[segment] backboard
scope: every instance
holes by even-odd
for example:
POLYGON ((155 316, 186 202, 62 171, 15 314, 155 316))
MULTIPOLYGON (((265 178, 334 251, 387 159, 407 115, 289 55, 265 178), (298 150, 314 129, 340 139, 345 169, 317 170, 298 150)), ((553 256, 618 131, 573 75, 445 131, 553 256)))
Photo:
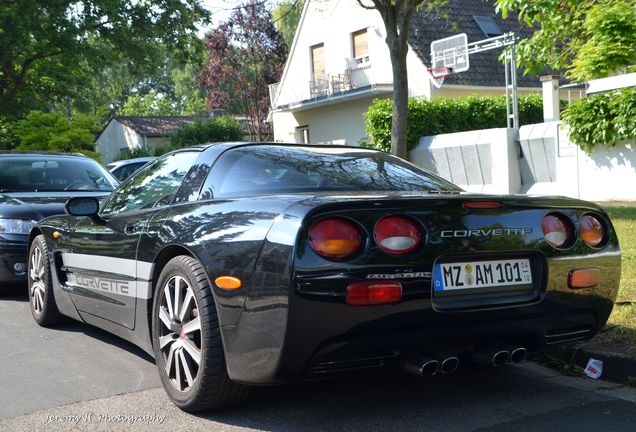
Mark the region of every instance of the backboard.
POLYGON ((452 73, 456 73, 465 71, 469 69, 469 60, 467 36, 464 32, 449 37, 433 41, 431 44, 431 68, 433 77, 437 77, 439 74, 443 74, 443 68, 450 68, 452 73))

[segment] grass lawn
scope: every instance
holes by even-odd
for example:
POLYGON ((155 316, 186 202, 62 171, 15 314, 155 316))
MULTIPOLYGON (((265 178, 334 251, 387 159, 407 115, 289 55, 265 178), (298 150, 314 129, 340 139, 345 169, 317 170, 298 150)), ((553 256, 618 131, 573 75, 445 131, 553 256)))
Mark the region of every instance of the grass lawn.
POLYGON ((587 344, 590 348, 621 353, 636 357, 636 203, 612 203, 600 203, 610 216, 618 236, 622 254, 622 267, 621 284, 617 302, 607 326, 603 332, 587 344))

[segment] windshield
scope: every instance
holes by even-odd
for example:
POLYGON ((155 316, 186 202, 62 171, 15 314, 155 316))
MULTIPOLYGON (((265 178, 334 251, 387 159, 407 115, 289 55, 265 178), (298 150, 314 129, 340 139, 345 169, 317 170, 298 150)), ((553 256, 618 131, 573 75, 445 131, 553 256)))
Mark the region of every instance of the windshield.
POLYGON ((114 190, 118 181, 106 170, 102 166, 92 159, 76 157, 60 157, 45 155, 39 157, 23 156, 0 157, 0 192, 81 191, 101 191, 108 192, 114 190))
POLYGON ((213 188, 207 194, 204 186, 203 197, 210 195, 218 198, 261 194, 336 191, 460 191, 461 189, 449 182, 400 159, 379 151, 341 147, 336 146, 327 148, 316 147, 263 145, 242 147, 226 152, 214 168, 206 186, 213 188))

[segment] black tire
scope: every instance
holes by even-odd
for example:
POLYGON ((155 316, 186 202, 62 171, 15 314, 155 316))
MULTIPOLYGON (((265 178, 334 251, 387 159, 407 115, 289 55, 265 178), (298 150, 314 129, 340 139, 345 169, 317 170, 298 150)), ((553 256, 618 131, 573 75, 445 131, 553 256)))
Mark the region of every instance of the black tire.
POLYGON ((42 235, 39 235, 34 238, 29 250, 27 274, 29 299, 30 306, 33 318, 40 326, 47 327, 52 327, 56 325, 62 320, 56 304, 53 291, 51 277, 51 270, 48 255, 48 248, 42 235))
POLYGON ((180 409, 189 412, 225 407, 238 404, 246 400, 252 388, 233 382, 228 376, 216 309, 212 291, 204 270, 197 260, 188 256, 177 256, 169 261, 162 270, 155 289, 152 320, 152 334, 156 363, 163 386, 169 397, 180 409), (179 290, 180 306, 177 311, 171 311, 179 290), (196 327, 197 316, 200 330, 185 332, 196 327), (193 346, 200 349, 193 357, 191 351, 193 346), (191 289, 193 299, 189 298, 188 289, 191 289), (193 380, 189 382, 186 368, 193 380), (165 343, 162 350, 160 336, 165 343), (199 357, 199 364, 196 363, 195 357, 199 357), (170 302, 165 299, 167 292, 170 302), (166 319, 171 327, 166 326, 166 319), (191 344, 186 348, 185 343, 191 344))

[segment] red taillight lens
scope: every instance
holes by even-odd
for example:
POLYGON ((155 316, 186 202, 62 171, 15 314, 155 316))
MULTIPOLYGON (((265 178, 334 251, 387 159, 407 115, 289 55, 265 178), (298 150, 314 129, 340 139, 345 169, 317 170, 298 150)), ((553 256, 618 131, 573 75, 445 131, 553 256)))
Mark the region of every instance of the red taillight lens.
POLYGON ((579 225, 580 236, 586 244, 592 247, 598 247, 603 243, 606 237, 606 229, 602 221, 597 217, 591 214, 585 214, 580 218, 579 225))
POLYGON ((341 259, 349 256, 359 251, 362 245, 362 232, 355 224, 345 219, 339 218, 329 218, 318 222, 311 227, 309 231, 309 242, 312 249, 321 256, 332 259, 341 259))
POLYGON ((374 230, 374 238, 380 249, 388 253, 395 254, 404 254, 414 250, 420 245, 422 235, 420 226, 412 220, 403 216, 386 216, 378 221, 375 225, 374 230))
POLYGON ((555 248, 566 247, 572 243, 574 230, 571 221, 564 215, 560 213, 549 213, 542 219, 541 226, 546 242, 555 248))
POLYGON ((400 282, 357 282, 349 285, 346 290, 346 303, 350 305, 374 305, 392 303, 401 300, 402 294, 402 287, 400 282))

